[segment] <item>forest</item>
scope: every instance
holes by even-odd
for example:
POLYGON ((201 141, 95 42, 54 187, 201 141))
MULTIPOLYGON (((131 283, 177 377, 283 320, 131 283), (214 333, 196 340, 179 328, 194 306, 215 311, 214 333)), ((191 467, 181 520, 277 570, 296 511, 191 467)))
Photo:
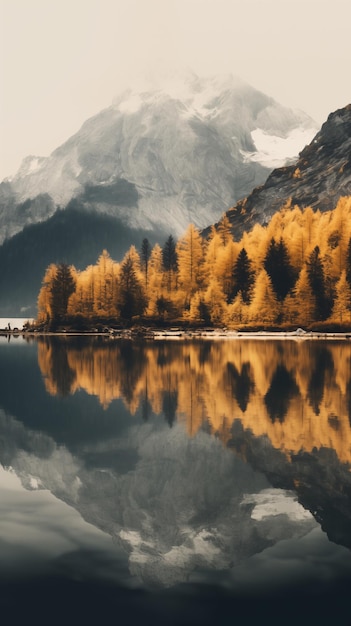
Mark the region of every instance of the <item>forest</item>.
POLYGON ((104 249, 95 264, 80 270, 65 263, 51 264, 46 270, 38 297, 38 312, 36 324, 44 328, 54 330, 65 324, 81 329, 98 324, 129 326, 136 324, 210 326, 232 329, 247 328, 283 328, 300 326, 308 329, 315 325, 351 328, 351 196, 340 198, 333 211, 322 212, 293 205, 289 202, 263 226, 257 224, 237 242, 232 235, 230 223, 225 213, 206 239, 194 225, 190 224, 184 234, 177 240, 170 234, 164 243, 151 246, 148 239, 144 237, 139 250, 133 244, 120 262, 114 261, 104 249))

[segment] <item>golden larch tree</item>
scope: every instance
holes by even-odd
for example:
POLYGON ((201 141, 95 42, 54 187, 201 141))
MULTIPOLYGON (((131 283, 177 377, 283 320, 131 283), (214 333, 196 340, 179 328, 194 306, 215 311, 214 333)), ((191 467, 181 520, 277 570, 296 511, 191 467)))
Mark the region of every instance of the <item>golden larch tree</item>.
POLYGON ((164 277, 162 255, 162 249, 159 244, 155 244, 151 251, 148 266, 148 281, 147 288, 148 304, 147 315, 154 316, 157 312, 157 307, 156 302, 163 296, 164 286, 163 287, 164 277))
POLYGON ((52 282, 56 274, 57 268, 56 264, 50 264, 46 270, 42 282, 42 286, 39 293, 37 302, 38 312, 37 321, 41 323, 49 321, 52 317, 52 294, 51 290, 52 286, 52 282))
POLYGON ((203 280, 203 261, 204 257, 203 250, 203 241, 198 229, 191 223, 182 238, 177 242, 177 248, 179 275, 179 284, 185 296, 185 302, 190 303, 190 299, 197 289, 201 287, 203 280))
POLYGON ((293 296, 287 298, 286 306, 289 306, 289 313, 291 321, 293 321, 303 326, 310 324, 313 320, 315 307, 316 306, 315 299, 311 289, 306 266, 304 266, 301 271, 298 278, 293 291, 293 296))
POLYGON ((335 286, 336 295, 333 308, 332 313, 330 320, 337 323, 351 323, 351 289, 349 284, 346 278, 346 272, 347 271, 343 270, 339 279, 335 286))
POLYGON ((252 298, 249 307, 249 311, 250 321, 260 323, 273 323, 276 321, 279 311, 278 302, 272 286, 271 281, 266 271, 262 269, 257 276, 253 291, 252 298))

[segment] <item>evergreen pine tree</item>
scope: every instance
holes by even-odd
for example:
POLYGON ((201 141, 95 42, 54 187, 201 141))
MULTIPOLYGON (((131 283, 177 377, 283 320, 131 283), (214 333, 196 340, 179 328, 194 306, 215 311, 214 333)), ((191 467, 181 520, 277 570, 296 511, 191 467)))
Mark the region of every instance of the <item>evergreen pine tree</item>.
POLYGON ((149 261, 151 254, 151 246, 149 240, 145 237, 142 242, 141 251, 141 265, 144 272, 145 280, 145 286, 147 290, 148 282, 148 273, 149 261))
POLYGON ((169 236, 162 249, 162 261, 163 267, 166 273, 167 279, 167 289, 170 293, 172 286, 172 275, 178 271, 178 258, 176 248, 176 244, 172 235, 169 236))
POLYGON ((118 300, 118 305, 122 319, 129 321, 135 316, 142 315, 147 307, 147 300, 141 284, 137 276, 132 257, 128 253, 121 265, 121 270, 120 274, 118 300))
POLYGON ((273 238, 269 245, 264 261, 264 267, 271 279, 273 288, 279 301, 283 301, 286 296, 293 287, 296 281, 296 274, 290 261, 287 248, 282 238, 277 244, 273 238))
POLYGON ((306 262, 308 279, 312 292, 315 297, 315 314, 314 316, 316 321, 325 320, 331 314, 332 303, 326 294, 326 284, 323 266, 320 256, 320 251, 319 246, 315 246, 308 259, 306 262))
POLYGON ((242 248, 234 265, 233 272, 234 287, 230 297, 234 299, 240 291, 241 293, 243 302, 248 305, 251 299, 252 286, 253 288, 255 274, 245 248, 242 248))
POLYGON ((62 321, 66 315, 67 311, 69 297, 74 293, 76 285, 71 269, 66 263, 60 263, 57 267, 56 272, 51 283, 51 301, 52 319, 56 322, 62 321))

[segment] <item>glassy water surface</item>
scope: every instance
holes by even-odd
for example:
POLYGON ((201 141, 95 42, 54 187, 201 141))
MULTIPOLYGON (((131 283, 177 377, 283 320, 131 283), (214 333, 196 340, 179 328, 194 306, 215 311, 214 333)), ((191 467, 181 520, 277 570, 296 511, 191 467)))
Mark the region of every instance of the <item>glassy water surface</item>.
POLYGON ((341 610, 347 606, 351 577, 351 344, 347 341, 259 339, 137 342, 96 337, 50 337, 25 340, 21 337, 0 337, 0 571, 1 605, 8 624, 113 624, 119 614, 121 624, 233 624, 234 616, 269 617, 271 623, 284 606, 284 623, 311 623, 311 616, 339 615, 336 624, 349 623, 341 610))

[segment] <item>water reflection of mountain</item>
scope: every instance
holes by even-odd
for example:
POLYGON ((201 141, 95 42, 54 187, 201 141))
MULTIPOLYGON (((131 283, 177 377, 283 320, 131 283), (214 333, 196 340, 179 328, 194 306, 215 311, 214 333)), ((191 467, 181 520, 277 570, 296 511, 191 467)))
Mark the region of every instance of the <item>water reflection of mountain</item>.
POLYGON ((341 463, 333 449, 321 447, 308 451, 302 449, 298 452, 290 454, 289 462, 281 451, 274 448, 266 435, 255 437, 250 430, 244 430, 242 422, 238 419, 232 426, 232 438, 227 445, 242 454, 253 468, 266 476, 274 487, 293 490, 297 493, 299 502, 310 511, 326 533, 330 540, 347 547, 351 549, 351 484, 350 465, 346 463, 341 463))
MULTIPOLYGON (((66 447, 57 445, 49 436, 25 428, 22 424, 0 411, 0 456, 2 463, 13 468, 27 489, 44 488, 76 508, 86 520, 108 533, 129 555, 130 572, 149 586, 172 586, 189 578, 195 570, 220 571, 227 570, 281 540, 303 537, 316 527, 313 517, 299 505, 293 491, 272 490, 267 479, 230 450, 226 450, 218 439, 199 431, 192 439, 185 433, 183 425, 177 424, 171 429, 158 421, 131 427, 126 438, 105 443, 105 468, 88 466, 83 462, 87 450, 83 447, 80 453, 72 454, 66 447), (112 451, 116 454, 136 454, 137 458, 133 469, 126 472, 118 471, 108 462, 112 451), (262 497, 267 504, 274 500, 276 510, 273 514, 262 507, 262 497)), ((102 448, 101 443, 89 451, 102 448)))
MULTIPOLYGON (((21 404, 19 420, 1 412, 0 462, 13 467, 28 488, 35 484, 50 489, 55 495, 76 508, 86 520, 110 534, 128 552, 131 571, 147 583, 171 585, 184 580, 199 569, 225 570, 283 539, 305 536, 319 523, 333 541, 349 547, 351 511, 350 458, 350 347, 345 343, 244 341, 240 342, 188 342, 140 344, 129 342, 88 341, 54 338, 38 341, 38 360, 46 389, 47 415, 38 422, 26 422, 21 404), (64 425, 60 432, 49 411, 55 404, 60 408, 64 425), (111 411, 123 401, 126 414, 119 410, 111 411), (138 420, 130 417, 137 412, 138 420)), ((32 398, 27 387, 27 411, 29 415, 39 401, 32 377, 32 398)))
POLYGON ((224 442, 228 441, 233 420, 240 419, 244 429, 256 436, 266 435, 274 448, 282 450, 288 458, 302 451, 326 448, 333 449, 341 462, 351 464, 351 346, 345 342, 287 341, 282 342, 255 340, 220 342, 158 342, 147 344, 127 342, 63 342, 57 339, 38 341, 38 362, 49 394, 64 396, 75 393, 79 388, 97 397, 102 406, 107 408, 113 400, 121 399, 132 415, 140 408, 146 420, 150 411, 163 415, 171 425, 177 419, 186 422, 188 434, 192 435, 205 426, 210 432, 218 434, 224 442))

